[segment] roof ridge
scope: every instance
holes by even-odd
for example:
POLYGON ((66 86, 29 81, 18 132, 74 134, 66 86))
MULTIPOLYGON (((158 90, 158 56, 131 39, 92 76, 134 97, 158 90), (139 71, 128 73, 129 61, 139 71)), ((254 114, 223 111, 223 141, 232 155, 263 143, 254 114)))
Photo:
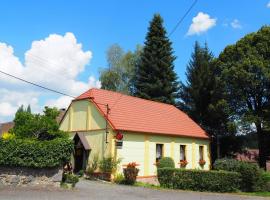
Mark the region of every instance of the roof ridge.
POLYGON ((87 91, 94 90, 101 90, 107 92, 119 94, 119 95, 124 96, 131 98, 136 98, 140 100, 146 101, 154 103, 156 103, 168 106, 172 106, 172 107, 176 108, 174 105, 166 103, 155 101, 151 100, 138 97, 129 95, 114 91, 108 90, 97 88, 92 88, 89 90, 87 91))

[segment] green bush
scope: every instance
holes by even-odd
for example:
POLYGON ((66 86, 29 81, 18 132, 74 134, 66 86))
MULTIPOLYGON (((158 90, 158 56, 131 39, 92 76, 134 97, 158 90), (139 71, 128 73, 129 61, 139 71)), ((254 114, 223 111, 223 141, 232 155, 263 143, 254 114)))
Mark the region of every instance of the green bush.
POLYGON ((161 158, 157 166, 159 167, 157 168, 164 168, 168 167, 169 168, 175 168, 175 164, 173 159, 170 157, 165 157, 161 158))
POLYGON ((121 172, 120 174, 116 174, 116 176, 114 178, 114 182, 117 184, 125 184, 125 178, 123 174, 121 172))
POLYGON ((80 182, 79 181, 79 177, 73 174, 69 174, 67 173, 63 175, 63 181, 61 182, 66 183, 72 184, 72 187, 75 187, 76 183, 80 182))
POLYGON ((262 172, 262 190, 268 192, 270 192, 270 172, 262 172))
POLYGON ((240 189, 240 183, 241 181, 240 174, 236 172, 214 171, 192 170, 177 169, 167 168, 158 168, 158 179, 161 186, 164 187, 176 189, 190 190, 199 191, 224 192, 232 192, 236 191, 240 189))
POLYGON ((48 168, 62 166, 64 163, 69 161, 73 150, 73 142, 66 138, 58 138, 48 141, 41 141, 30 139, 14 139, 6 140, 0 139, 0 165, 7 166, 16 166, 38 168, 48 168))
POLYGON ((57 116, 59 115, 59 111, 55 108, 53 108, 45 107, 43 114, 32 114, 30 110, 26 110, 22 107, 21 106, 17 112, 16 111, 14 122, 14 127, 9 131, 14 134, 15 134, 16 138, 25 138, 32 139, 34 138, 40 140, 50 140, 54 139, 58 137, 63 137, 67 135, 63 133, 63 132, 59 130, 59 125, 56 120, 57 116))
POLYGON ((101 171, 102 172, 106 173, 110 173, 114 172, 117 168, 117 167, 120 162, 119 158, 117 161, 115 158, 110 157, 106 157, 102 159, 99 163, 99 168, 101 171))
POLYGON ((224 159, 220 159, 216 160, 213 166, 214 169, 217 170, 233 171, 234 171, 238 168, 240 163, 239 163, 240 161, 234 159, 226 158, 222 158, 224 159))
POLYGON ((97 154, 96 154, 90 162, 86 170, 86 173, 89 177, 90 178, 92 177, 93 173, 97 170, 99 162, 99 158, 97 154))
POLYGON ((217 170, 222 170, 236 172, 240 173, 241 175, 242 182, 241 183, 241 190, 247 192, 260 191, 263 184, 262 181, 262 172, 258 166, 257 164, 240 161, 239 161, 232 159, 218 159, 214 164, 214 169, 217 170))

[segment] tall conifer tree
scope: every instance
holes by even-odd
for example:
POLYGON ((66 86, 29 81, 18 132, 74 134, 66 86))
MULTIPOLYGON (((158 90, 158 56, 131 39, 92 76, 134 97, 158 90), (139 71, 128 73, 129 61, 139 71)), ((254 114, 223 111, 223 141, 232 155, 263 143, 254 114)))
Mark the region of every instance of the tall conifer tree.
MULTIPOLYGON (((233 124, 229 122, 229 113, 227 107, 228 107, 227 103, 223 94, 223 87, 222 82, 219 81, 220 71, 217 66, 213 55, 208 48, 206 43, 204 47, 200 46, 198 42, 196 42, 194 47, 194 51, 188 64, 186 73, 187 79, 186 84, 181 83, 179 107, 183 110, 195 121, 209 134, 216 137, 220 137, 221 135, 225 135, 231 131, 231 133, 235 133, 229 128, 234 128, 233 124)), ((217 155, 216 145, 212 146, 212 159, 214 160, 217 155)), ((232 152, 223 152, 229 154, 232 152)), ((230 149, 229 147, 226 149, 230 149)))
POLYGON ((174 63, 175 57, 173 54, 172 44, 169 40, 166 34, 166 31, 163 25, 163 19, 159 14, 155 14, 153 19, 150 23, 147 34, 144 48, 141 57, 141 59, 137 67, 137 71, 135 81, 135 96, 156 101, 172 104, 176 104, 175 103, 178 87, 177 76, 174 70, 174 63))

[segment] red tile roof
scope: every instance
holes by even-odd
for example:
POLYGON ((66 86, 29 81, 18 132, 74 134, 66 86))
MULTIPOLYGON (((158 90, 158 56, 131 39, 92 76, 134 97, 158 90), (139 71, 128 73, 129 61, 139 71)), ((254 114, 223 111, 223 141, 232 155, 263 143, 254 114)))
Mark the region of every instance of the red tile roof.
POLYGON ((174 135, 191 137, 202 138, 209 138, 206 132, 190 118, 183 112, 178 109, 172 105, 152 101, 130 96, 115 92, 99 89, 90 89, 74 100, 91 99, 101 111, 104 116, 106 112, 106 104, 108 104, 110 111, 108 117, 109 122, 110 122, 114 129, 118 130, 139 132, 161 134, 164 135, 174 135))

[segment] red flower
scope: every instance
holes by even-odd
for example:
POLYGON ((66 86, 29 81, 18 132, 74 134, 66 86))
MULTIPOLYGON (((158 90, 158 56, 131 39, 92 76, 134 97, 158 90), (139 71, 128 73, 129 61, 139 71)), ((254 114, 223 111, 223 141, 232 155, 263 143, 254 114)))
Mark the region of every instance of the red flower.
POLYGON ((181 167, 185 167, 188 163, 187 160, 180 160, 180 163, 179 163, 181 167))
POLYGON ((199 164, 202 165, 202 166, 206 164, 206 161, 202 159, 200 161, 199 159, 199 164))

